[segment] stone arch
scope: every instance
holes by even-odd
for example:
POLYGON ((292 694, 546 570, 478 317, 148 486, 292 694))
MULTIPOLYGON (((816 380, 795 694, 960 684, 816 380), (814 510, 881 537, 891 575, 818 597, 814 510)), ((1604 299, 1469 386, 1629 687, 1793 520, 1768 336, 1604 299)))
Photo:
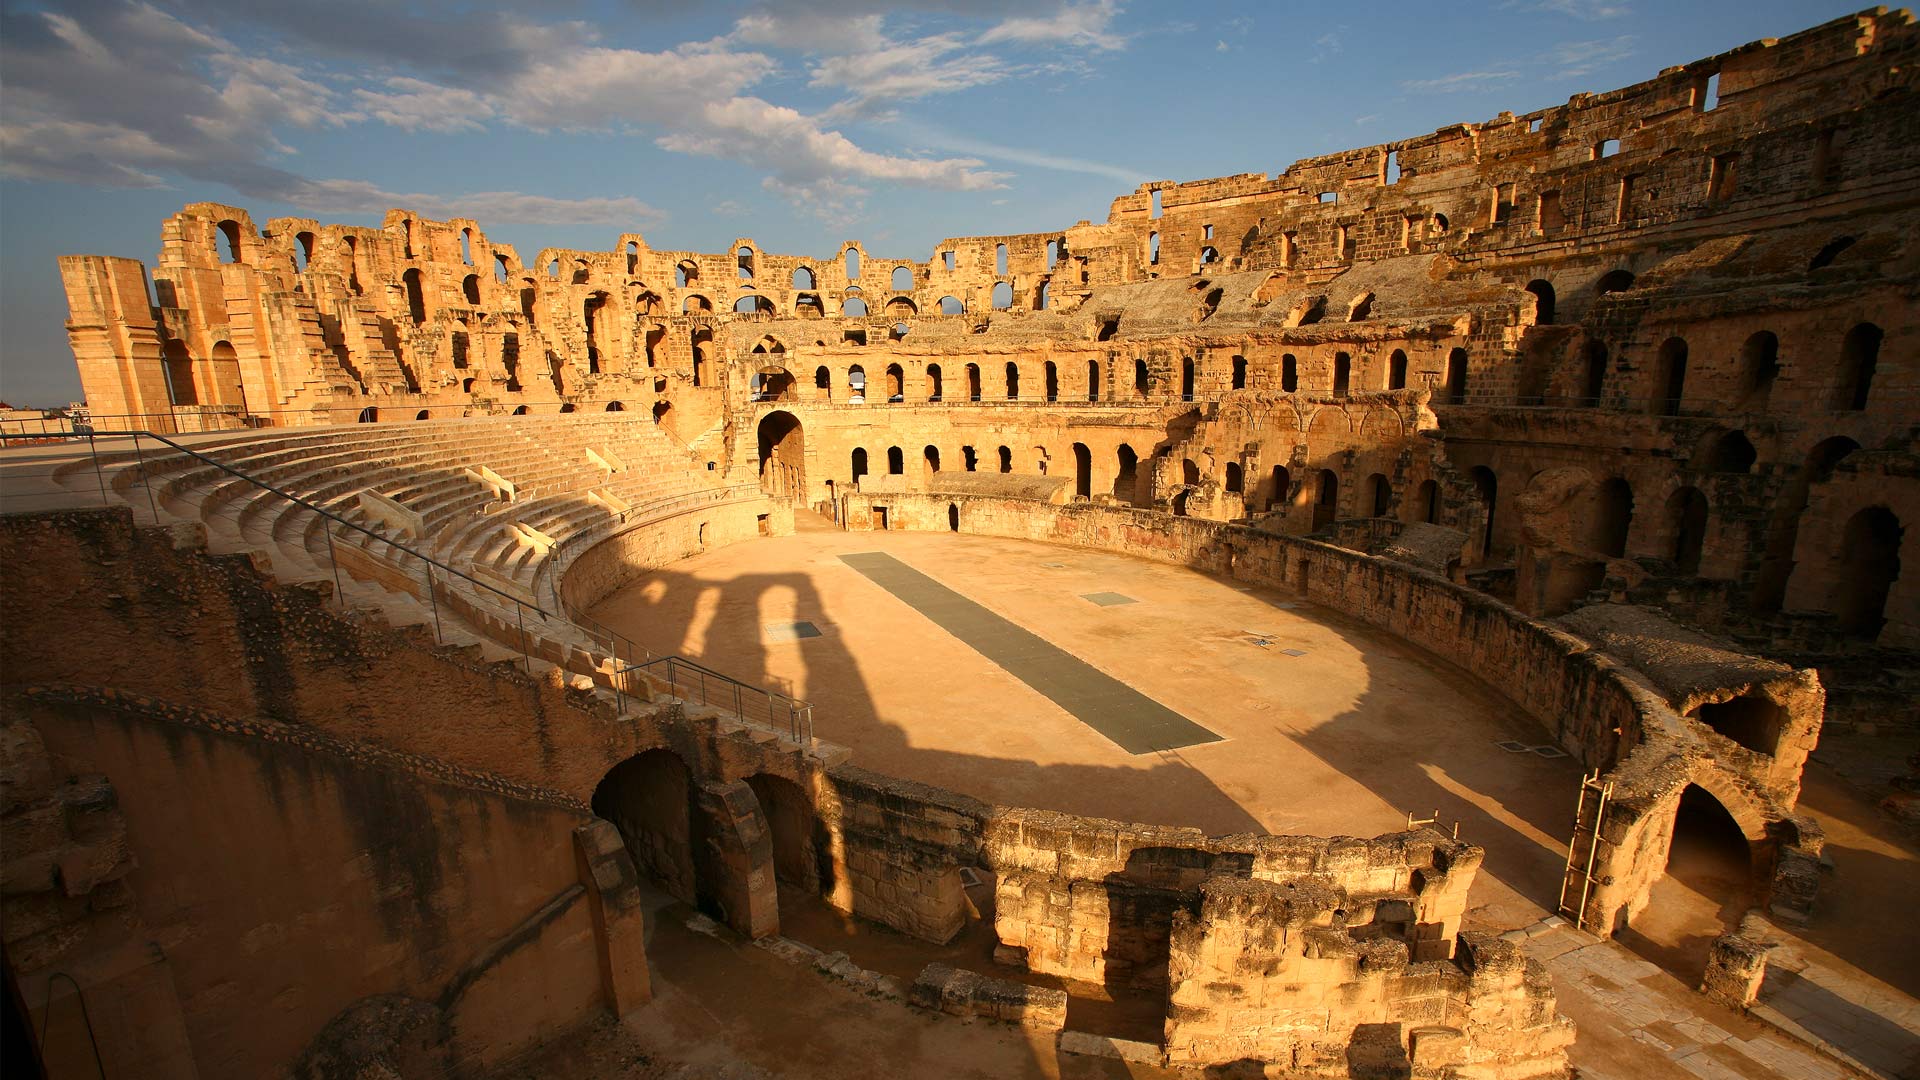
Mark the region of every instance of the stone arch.
POLYGON ((1665 511, 1668 545, 1667 553, 1681 572, 1696 575, 1700 566, 1710 511, 1708 500, 1698 488, 1687 486, 1675 491, 1667 500, 1665 511))
POLYGON ((1850 636, 1870 641, 1878 638, 1885 623, 1885 607, 1893 585, 1900 575, 1901 563, 1900 555, 1904 529, 1896 515, 1886 507, 1876 505, 1861 510, 1850 518, 1843 532, 1840 555, 1841 568, 1834 603, 1838 629, 1850 636))
POLYGON ((804 498, 805 489, 805 436, 801 421, 792 413, 781 409, 770 412, 760 420, 756 429, 759 475, 762 489, 775 497, 804 498))
POLYGON ((833 875, 828 834, 805 790, 792 780, 766 773, 756 773, 745 780, 758 802, 766 821, 772 848, 774 874, 778 882, 804 890, 810 895, 819 895, 832 887, 833 875))
POLYGON ((609 770, 596 787, 590 802, 594 814, 616 825, 638 870, 677 898, 691 903, 697 898, 691 810, 692 774, 683 759, 670 750, 656 748, 641 752, 609 770))

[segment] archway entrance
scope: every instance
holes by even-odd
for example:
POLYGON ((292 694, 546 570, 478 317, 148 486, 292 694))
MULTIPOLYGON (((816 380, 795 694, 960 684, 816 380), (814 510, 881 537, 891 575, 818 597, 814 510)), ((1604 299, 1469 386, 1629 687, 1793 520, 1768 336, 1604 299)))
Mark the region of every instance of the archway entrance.
POLYGON ((829 849, 824 828, 815 814, 812 803, 800 786, 784 778, 766 774, 756 774, 746 779, 761 807, 769 828, 776 880, 780 886, 810 898, 820 896, 832 883, 832 870, 827 858, 829 849))
POLYGON ((762 489, 770 495, 801 501, 805 493, 804 462, 804 433, 800 421, 792 413, 774 410, 761 419, 757 430, 759 472, 762 489))
POLYGON ((1075 494, 1082 498, 1091 498, 1092 469, 1090 449, 1084 443, 1075 443, 1072 448, 1075 464, 1075 494))
POLYGON ((1651 888, 1650 901, 1619 937, 1628 948, 1666 969, 1689 985, 1698 985, 1705 971, 1709 948, 1715 937, 1736 926, 1755 901, 1753 853, 1746 836, 1727 809, 1705 789, 1689 785, 1679 798, 1665 874, 1651 888))
POLYGON ((619 830, 639 872, 678 899, 690 902, 696 900, 690 813, 690 772, 680 758, 669 750, 648 750, 613 767, 597 786, 590 802, 594 814, 613 823, 619 830))
POLYGON ((1835 603, 1835 612, 1839 629, 1851 636, 1870 641, 1877 638, 1885 622, 1885 609, 1889 593, 1900 572, 1900 549, 1903 530, 1896 516, 1885 507, 1876 506, 1860 511, 1849 520, 1843 537, 1841 558, 1842 566, 1835 603))

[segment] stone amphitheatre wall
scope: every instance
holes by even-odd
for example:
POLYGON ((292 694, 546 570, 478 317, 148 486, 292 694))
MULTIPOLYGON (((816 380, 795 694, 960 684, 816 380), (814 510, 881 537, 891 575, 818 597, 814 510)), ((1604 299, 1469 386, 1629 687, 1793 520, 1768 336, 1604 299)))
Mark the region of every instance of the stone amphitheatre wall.
MULTIPOLYGON (((1567 1036, 1543 972, 1477 983, 1453 942, 1480 851, 1424 830, 1366 840, 1217 836, 1000 807, 860 770, 832 751, 808 753, 689 706, 656 706, 618 717, 605 690, 577 691, 424 639, 326 609, 327 586, 279 588, 243 556, 205 556, 192 528, 135 530, 125 512, 66 512, 0 518, 3 565, 47 585, 35 603, 8 589, 9 710, 34 726, 60 768, 124 786, 125 858, 101 880, 121 881, 128 912, 110 936, 93 914, 33 951, 41 970, 81 970, 92 1000, 125 999, 132 1014, 178 1016, 149 1043, 129 1037, 116 1052, 161 1076, 165 1054, 250 1070, 299 1057, 314 1069, 347 1053, 436 1054, 468 1066, 490 1062, 610 1004, 623 1011, 644 998, 644 968, 619 900, 636 867, 753 937, 778 931, 775 878, 820 891, 834 904, 930 941, 949 940, 968 917, 961 867, 999 874, 996 926, 1006 959, 1041 975, 1106 978, 1124 986, 1165 987, 1175 967, 1175 929, 1235 880, 1286 891, 1287 902, 1241 914, 1235 931, 1269 938, 1281 922, 1317 928, 1306 953, 1274 953, 1280 974, 1260 1002, 1233 1005, 1289 1026, 1324 1012, 1327 987, 1346 986, 1386 1016, 1417 998, 1437 1024, 1492 1009, 1528 1019, 1520 1029, 1464 1035, 1435 1060, 1498 1056, 1522 1076, 1554 1074, 1567 1036), (315 959, 297 996, 273 981, 292 968, 255 964, 241 986, 220 973, 251 948, 301 955, 353 939, 355 963, 315 959), (628 851, 610 871, 589 870, 588 809, 627 828, 628 851), (277 1002, 269 1039, 233 1026, 233 995, 277 1002), (238 892, 203 863, 210 850, 243 853, 242 868, 272 885, 238 892), (664 814, 622 770, 677 777, 684 800, 664 814), (296 842, 253 834, 312 802, 311 834, 296 842), (100 951, 124 937, 154 959, 132 971, 102 962, 100 951), (557 987, 536 1011, 510 1006, 530 981, 557 987), (434 830, 392 828, 426 814, 434 830)), ((1355 1029, 1341 1020, 1287 1053, 1309 1063, 1341 1061, 1355 1029)), ((1177 1045, 1183 1061, 1218 1062, 1229 1044, 1195 1037, 1177 1045)), ((9 775, 21 757, 9 732, 9 775)))
MULTIPOLYGON (((1793 687, 1791 717, 1762 752, 1740 745, 1696 716, 1682 716, 1669 693, 1583 637, 1530 618, 1481 593, 1411 566, 1325 543, 1228 524, 1085 503, 1064 507, 986 496, 874 492, 848 496, 847 519, 859 520, 854 507, 886 506, 888 527, 932 531, 959 531, 1085 547, 1145 558, 1284 589, 1393 634, 1466 671, 1522 708, 1584 765, 1615 785, 1614 803, 1600 828, 1594 888, 1585 915, 1591 926, 1616 929, 1645 906, 1649 888, 1665 870, 1675 808, 1684 788, 1695 783, 1719 798, 1743 829, 1767 869, 1775 912, 1791 916, 1809 911, 1814 883, 1806 874, 1823 843, 1816 825, 1793 812, 1799 770, 1817 727, 1821 704, 1813 675, 1774 665, 1768 676, 1793 687), (1792 785, 1781 787, 1781 773, 1791 773, 1792 785)), ((1736 678, 1731 685, 1745 691, 1753 681, 1736 678)))

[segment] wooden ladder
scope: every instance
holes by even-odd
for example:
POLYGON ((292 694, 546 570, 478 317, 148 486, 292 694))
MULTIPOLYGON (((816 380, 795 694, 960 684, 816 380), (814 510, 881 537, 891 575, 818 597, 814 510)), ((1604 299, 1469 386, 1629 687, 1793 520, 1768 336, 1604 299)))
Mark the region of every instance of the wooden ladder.
POLYGON ((1593 870, 1599 843, 1599 832, 1613 789, 1613 780, 1601 781, 1597 768, 1591 774, 1583 775, 1572 834, 1569 840, 1566 865, 1557 909, 1558 913, 1572 920, 1576 928, 1584 929, 1586 905, 1593 883, 1593 870), (1570 907, 1569 898, 1578 882, 1578 901, 1570 907))

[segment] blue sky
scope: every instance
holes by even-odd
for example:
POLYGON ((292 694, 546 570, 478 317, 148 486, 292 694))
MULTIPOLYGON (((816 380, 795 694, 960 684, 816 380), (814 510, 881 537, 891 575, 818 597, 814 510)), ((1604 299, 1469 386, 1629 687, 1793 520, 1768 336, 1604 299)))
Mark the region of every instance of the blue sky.
POLYGON ((1560 103, 1576 92, 1615 88, 1758 38, 1785 35, 1856 10, 1859 3, 1776 0, 1493 0, 1487 3, 1121 3, 1116 0, 940 0, 906 5, 857 0, 792 0, 772 5, 562 1, 494 9, 459 1, 86 0, 56 4, 7 4, 0 12, 0 394, 14 404, 61 404, 78 397, 55 256, 86 253, 155 259, 160 221, 191 200, 245 205, 260 225, 280 214, 375 225, 390 205, 437 217, 468 215, 529 258, 542 245, 609 249, 620 231, 641 230, 655 247, 720 251, 743 235, 776 252, 830 255, 843 239, 860 239, 873 254, 923 259, 943 236, 1037 231, 1105 217, 1108 201, 1142 181, 1281 170, 1295 159, 1560 103))

